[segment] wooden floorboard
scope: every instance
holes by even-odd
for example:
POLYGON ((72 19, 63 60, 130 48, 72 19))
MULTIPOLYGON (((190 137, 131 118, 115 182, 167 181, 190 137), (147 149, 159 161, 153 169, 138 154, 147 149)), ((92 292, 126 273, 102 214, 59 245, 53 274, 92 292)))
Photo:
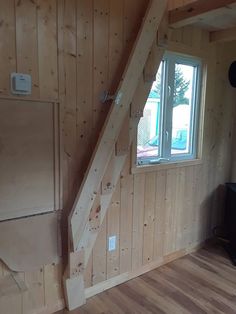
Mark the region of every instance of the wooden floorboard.
POLYGON ((184 314, 187 313, 195 314, 212 313, 221 313, 236 314, 236 267, 233 267, 222 247, 218 244, 212 244, 194 253, 186 256, 141 276, 102 293, 87 300, 87 304, 77 310, 69 313, 78 314, 103 314, 136 313, 184 314))

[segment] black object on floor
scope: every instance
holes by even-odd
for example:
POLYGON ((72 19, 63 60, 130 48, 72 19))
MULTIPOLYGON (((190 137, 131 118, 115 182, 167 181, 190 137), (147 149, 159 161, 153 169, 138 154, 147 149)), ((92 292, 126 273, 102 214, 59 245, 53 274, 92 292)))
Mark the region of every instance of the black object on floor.
POLYGON ((236 251, 232 248, 231 248, 230 244, 225 244, 224 247, 229 256, 231 260, 233 265, 236 266, 236 251))
POLYGON ((236 267, 236 183, 226 183, 227 190, 226 195, 226 202, 225 223, 225 228, 226 236, 229 241, 229 243, 225 245, 225 248, 231 259, 234 266, 235 265, 236 267))

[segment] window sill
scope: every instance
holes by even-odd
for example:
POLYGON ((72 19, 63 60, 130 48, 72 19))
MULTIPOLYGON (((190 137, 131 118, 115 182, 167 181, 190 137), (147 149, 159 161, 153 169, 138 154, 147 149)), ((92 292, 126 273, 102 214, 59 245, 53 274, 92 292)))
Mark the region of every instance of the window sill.
POLYGON ((165 170, 168 169, 185 167, 199 165, 203 163, 202 159, 194 159, 192 160, 181 161, 175 162, 171 162, 159 164, 152 165, 134 166, 131 169, 131 173, 134 174, 140 173, 153 172, 161 170, 165 170))

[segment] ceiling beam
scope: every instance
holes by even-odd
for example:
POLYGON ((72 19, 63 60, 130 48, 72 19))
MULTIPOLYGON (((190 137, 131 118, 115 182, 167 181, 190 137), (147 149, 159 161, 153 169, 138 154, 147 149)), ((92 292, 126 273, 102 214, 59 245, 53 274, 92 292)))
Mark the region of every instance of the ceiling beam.
POLYGON ((236 0, 197 0, 197 1, 175 9, 170 11, 169 12, 169 25, 174 28, 182 27, 197 22, 205 17, 211 17, 215 15, 219 15, 222 8, 227 9, 232 9, 236 4, 236 0))
POLYGON ((223 42, 236 40, 236 27, 234 27, 230 28, 221 30, 214 31, 210 33, 210 42, 223 42))

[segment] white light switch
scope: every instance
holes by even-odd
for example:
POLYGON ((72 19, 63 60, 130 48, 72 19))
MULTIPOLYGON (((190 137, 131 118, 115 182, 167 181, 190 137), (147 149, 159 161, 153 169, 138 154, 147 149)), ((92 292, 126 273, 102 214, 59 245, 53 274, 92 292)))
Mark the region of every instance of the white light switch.
POLYGON ((116 248, 116 236, 111 236, 110 238, 109 236, 108 251, 114 251, 116 248))
POLYGON ((30 95, 32 87, 31 76, 27 74, 17 73, 11 73, 11 90, 12 94, 25 95, 30 95))

